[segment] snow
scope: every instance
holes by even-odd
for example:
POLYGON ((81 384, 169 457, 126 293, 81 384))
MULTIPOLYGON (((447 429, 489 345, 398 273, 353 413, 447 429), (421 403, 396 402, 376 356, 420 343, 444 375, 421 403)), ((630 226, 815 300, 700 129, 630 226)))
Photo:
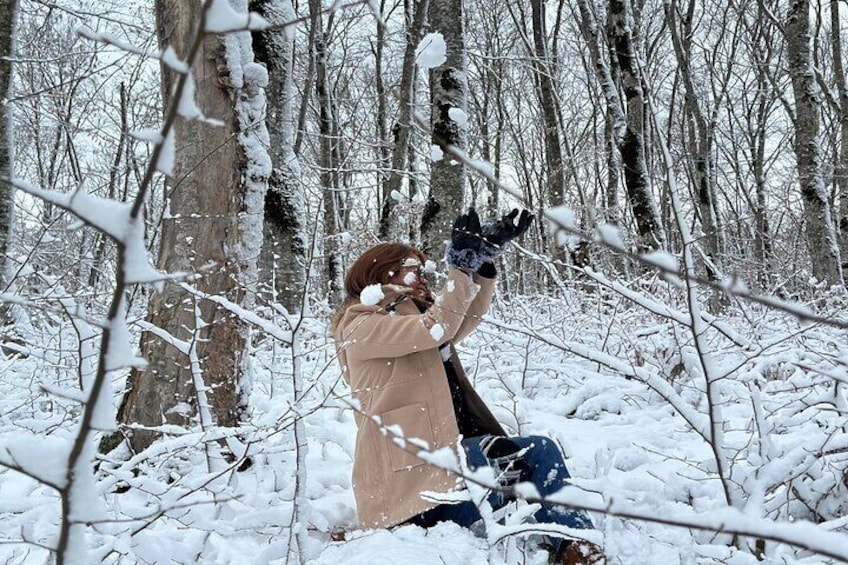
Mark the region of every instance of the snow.
POLYGON ((444 328, 439 324, 434 324, 430 329, 430 334, 433 339, 438 342, 444 337, 444 328))
POLYGON ((550 208, 546 211, 545 215, 548 220, 550 232, 554 235, 556 244, 563 247, 572 247, 581 241, 580 235, 579 222, 576 215, 569 207, 563 206, 550 208))
POLYGON ((453 107, 448 110, 448 115, 451 120, 457 124, 460 129, 466 129, 468 125, 468 116, 465 111, 457 107, 453 107))
MULTIPOLYGON (((723 391, 725 440, 737 453, 732 476, 752 499, 748 509, 727 508, 713 470, 712 451, 701 435, 707 433, 700 374, 685 372, 669 377, 677 362, 692 363, 682 324, 691 318, 683 303, 664 295, 642 296, 643 303, 677 312, 670 318, 643 308, 599 316, 611 298, 572 290, 562 301, 513 295, 510 307, 495 309, 458 352, 479 393, 509 431, 550 436, 565 451, 574 486, 555 495, 558 501, 590 507, 598 532, 582 532, 602 542, 615 563, 757 563, 752 555, 727 545, 728 538, 703 529, 720 528, 753 536, 781 537, 819 552, 816 558, 782 543, 766 542, 769 562, 832 562, 820 554, 848 556, 839 520, 814 525, 804 507, 780 486, 789 481, 820 510, 835 516, 844 505, 843 478, 815 453, 848 447, 841 417, 817 401, 834 395, 831 378, 799 366, 844 372, 837 359, 848 356, 840 330, 811 325, 800 328, 790 315, 755 307, 725 316, 720 322, 757 343, 744 351, 711 324, 704 328, 712 350, 721 351, 710 371, 732 375, 723 391), (677 528, 640 519, 670 518, 692 527, 677 528), (835 346, 830 361, 815 353, 835 346), (682 343, 684 356, 674 357, 673 343, 682 343)), ((285 338, 280 321, 266 320, 269 329, 251 352, 251 411, 244 425, 238 429, 163 427, 170 435, 142 453, 126 458, 111 455, 75 495, 99 503, 80 509, 87 520, 106 515, 113 521, 87 529, 88 561, 101 562, 113 547, 112 562, 127 563, 158 559, 212 562, 263 562, 283 559, 288 551, 295 468, 292 431, 295 415, 303 414, 307 441, 305 499, 297 520, 307 524, 304 551, 308 563, 454 563, 546 562, 545 552, 536 550, 531 532, 550 527, 521 522, 533 506, 521 503, 482 537, 449 523, 426 530, 406 525, 389 531, 357 529, 350 479, 355 433, 352 404, 340 379, 325 321, 311 320, 303 342, 302 371, 312 388, 297 400, 292 397, 290 352, 272 335, 285 338), (205 449, 229 437, 237 454, 246 450, 254 464, 220 484, 207 469, 205 449), (344 532, 345 541, 331 541, 332 532, 344 532), (126 493, 115 492, 119 485, 132 486, 126 493)), ((0 462, 26 471, 0 470, 0 530, 5 539, 26 538, 45 545, 54 534, 58 500, 55 491, 27 475, 60 485, 64 480, 63 465, 43 465, 44 461, 67 461, 69 418, 77 403, 17 384, 36 372, 47 380, 58 365, 30 356, 8 364, 0 355, 0 370, 12 377, 0 382, 0 462)), ((44 560, 43 549, 0 544, 1 561, 44 560)), ((428 454, 421 443, 406 437, 432 465, 460 468, 454 451, 443 449, 428 454)), ((73 347, 76 330, 66 329, 63 340, 73 347)), ((134 323, 127 328, 135 334, 141 327, 134 323)))
POLYGON ((189 72, 184 85, 180 98, 177 111, 179 115, 188 120, 199 119, 203 117, 203 113, 195 101, 195 93, 196 93, 194 77, 192 72, 189 72))
POLYGON ((415 63, 420 67, 426 69, 435 68, 441 66, 446 60, 446 44, 443 35, 437 32, 426 34, 419 43, 416 48, 415 57, 415 63))
POLYGON ((374 284, 368 286, 361 291, 360 298, 361 303, 365 305, 377 305, 385 298, 380 284, 374 284))
POLYGON ((430 151, 429 155, 432 162, 436 162, 440 161, 444 158, 444 154, 442 149, 437 145, 431 145, 430 151))
MULTIPOLYGON (((268 27, 268 23, 256 13, 248 13, 243 9, 239 10, 232 5, 230 0, 212 0, 206 14, 205 27, 206 31, 212 33, 222 33, 243 30, 261 30, 268 27)), ((243 6, 246 7, 246 1, 243 6)))

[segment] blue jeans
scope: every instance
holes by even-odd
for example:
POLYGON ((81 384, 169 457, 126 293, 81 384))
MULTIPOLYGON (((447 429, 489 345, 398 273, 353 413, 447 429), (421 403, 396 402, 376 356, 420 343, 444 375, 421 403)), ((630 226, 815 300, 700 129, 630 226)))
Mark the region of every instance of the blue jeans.
MULTIPOLYGON (((508 439, 522 449, 528 448, 521 458, 519 482, 532 482, 543 498, 554 493, 565 487, 570 476, 558 446, 550 439, 542 436, 509 437, 508 439)), ((463 527, 468 527, 482 518, 479 509, 471 500, 456 504, 441 504, 412 518, 407 522, 424 527, 430 527, 441 521, 452 521, 463 527)), ((594 527, 589 517, 584 511, 547 503, 541 503, 541 508, 533 515, 538 523, 552 523, 576 529, 593 529, 594 527)), ((468 464, 472 470, 486 466, 495 466, 494 461, 486 457, 482 451, 481 444, 488 436, 465 438, 461 443, 466 452, 468 464)), ((502 508, 515 499, 506 492, 494 491, 488 496, 488 501, 494 510, 502 508)))

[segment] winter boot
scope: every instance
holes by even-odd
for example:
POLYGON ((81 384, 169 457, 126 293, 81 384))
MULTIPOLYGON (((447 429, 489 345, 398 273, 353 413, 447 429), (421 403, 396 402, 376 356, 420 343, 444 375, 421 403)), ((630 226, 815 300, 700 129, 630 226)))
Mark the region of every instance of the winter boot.
POLYGON ((550 552, 549 563, 553 565, 604 565, 606 561, 602 548, 595 544, 584 540, 575 540, 562 544, 557 552, 550 552))

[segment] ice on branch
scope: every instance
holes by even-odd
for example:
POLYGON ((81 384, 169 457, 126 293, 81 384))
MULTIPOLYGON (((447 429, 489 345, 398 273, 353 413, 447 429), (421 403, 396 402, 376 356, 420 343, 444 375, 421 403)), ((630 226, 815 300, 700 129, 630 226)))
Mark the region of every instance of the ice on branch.
POLYGON ((435 68, 441 66, 446 60, 446 44, 441 33, 436 32, 425 35, 419 43, 416 49, 415 57, 415 61, 418 66, 422 68, 435 68))
POLYGON ((549 209, 546 214, 549 221, 550 231, 554 235, 557 246, 570 247, 576 244, 580 241, 579 232, 579 226, 575 213, 569 208, 564 206, 560 206, 549 209))
POLYGON ((595 241, 602 243, 611 248, 618 250, 624 250, 625 246, 618 226, 611 224, 603 224, 596 226, 594 235, 595 237, 595 241))
POLYGON ((67 193, 41 189, 19 181, 15 181, 15 186, 25 192, 70 211, 83 222, 99 230, 124 247, 124 255, 123 270, 126 284, 153 282, 161 281, 166 277, 151 266, 144 241, 144 223, 143 214, 133 218, 131 214, 132 205, 88 194, 81 188, 72 193, 67 193))
POLYGON ((663 271, 669 273, 676 273, 679 269, 678 261, 674 256, 669 253, 661 251, 654 251, 640 255, 645 262, 657 267, 663 271))

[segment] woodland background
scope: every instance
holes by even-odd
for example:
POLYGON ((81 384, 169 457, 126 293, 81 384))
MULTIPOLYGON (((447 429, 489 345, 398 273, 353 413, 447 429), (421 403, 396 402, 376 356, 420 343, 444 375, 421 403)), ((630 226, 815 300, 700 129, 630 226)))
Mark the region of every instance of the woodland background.
MULTIPOLYGON (((848 252, 848 88, 843 60, 848 8, 842 2, 649 0, 292 2, 288 0, 132 1, 1 0, 0 5, 0 148, 0 255, 5 263, 0 280, 0 516, 0 553, 10 561, 104 562, 354 561, 387 546, 419 556, 426 531, 356 532, 348 477, 355 406, 338 374, 327 322, 340 302, 343 271, 362 250, 381 240, 410 241, 439 261, 455 215, 473 204, 488 219, 522 206, 538 216, 533 228, 499 260, 498 301, 465 355, 472 356, 478 386, 512 432, 544 431, 566 445, 576 484, 560 501, 592 510, 612 562, 640 562, 659 551, 680 562, 812 562, 848 560, 845 513, 848 484, 844 257, 848 252)), ((485 540, 439 525, 434 560, 539 561, 524 537, 533 525, 489 521, 485 540)))

